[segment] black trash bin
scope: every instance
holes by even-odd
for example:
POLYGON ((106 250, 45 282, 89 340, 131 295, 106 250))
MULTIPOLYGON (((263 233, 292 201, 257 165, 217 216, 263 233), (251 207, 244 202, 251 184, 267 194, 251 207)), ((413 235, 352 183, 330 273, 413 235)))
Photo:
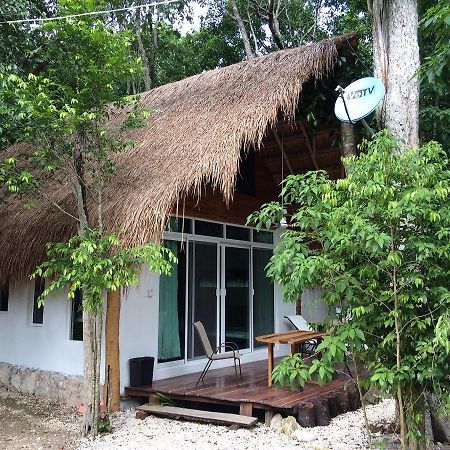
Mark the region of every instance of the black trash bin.
POLYGON ((129 359, 130 379, 130 387, 136 387, 147 386, 152 385, 153 377, 154 357, 140 357, 136 358, 129 359))

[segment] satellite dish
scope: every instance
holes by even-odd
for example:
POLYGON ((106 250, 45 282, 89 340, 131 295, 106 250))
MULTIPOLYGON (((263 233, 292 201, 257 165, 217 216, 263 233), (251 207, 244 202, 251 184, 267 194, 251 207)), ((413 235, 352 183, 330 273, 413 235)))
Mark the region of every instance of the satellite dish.
POLYGON ((374 77, 365 77, 354 82, 349 85, 343 90, 339 85, 336 89, 340 94, 335 103, 335 114, 340 121, 347 123, 354 123, 362 119, 370 114, 374 111, 385 95, 385 89, 382 81, 374 77))

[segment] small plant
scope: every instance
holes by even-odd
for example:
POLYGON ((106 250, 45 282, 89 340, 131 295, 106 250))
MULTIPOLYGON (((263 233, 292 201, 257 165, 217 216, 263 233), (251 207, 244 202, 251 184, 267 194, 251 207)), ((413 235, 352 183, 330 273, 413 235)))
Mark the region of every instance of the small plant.
POLYGON ((276 387, 281 387, 286 385, 290 385, 291 390, 295 390, 299 385, 303 390, 306 380, 310 379, 309 368, 302 359, 301 354, 298 353, 285 356, 278 365, 274 369, 272 373, 272 378, 276 387))
POLYGON ((161 406, 171 406, 175 407, 176 405, 176 403, 174 401, 163 394, 161 393, 156 393, 155 396, 158 400, 161 406))
POLYGON ((99 410, 100 412, 98 422, 98 429, 99 433, 110 433, 112 432, 112 428, 107 410, 105 405, 101 404, 99 410))

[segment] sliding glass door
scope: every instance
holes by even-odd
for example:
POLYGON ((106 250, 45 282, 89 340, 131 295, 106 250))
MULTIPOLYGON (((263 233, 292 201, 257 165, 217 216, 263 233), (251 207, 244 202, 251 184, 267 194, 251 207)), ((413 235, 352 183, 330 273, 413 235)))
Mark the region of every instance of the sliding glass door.
POLYGON ((197 321, 201 321, 214 349, 218 344, 218 318, 219 314, 218 303, 219 295, 218 297, 219 271, 218 244, 214 243, 198 242, 189 242, 188 299, 188 318, 187 322, 188 334, 188 359, 205 355, 199 339, 193 327, 193 323, 197 321))
POLYGON ((203 358, 205 354, 200 341, 193 327, 194 321, 201 321, 214 348, 222 342, 228 341, 235 342, 241 350, 251 351, 261 345, 254 340, 255 336, 274 332, 274 294, 272 282, 266 277, 265 268, 272 254, 271 243, 261 242, 244 227, 227 227, 227 233, 220 233, 222 225, 215 223, 217 230, 206 226, 200 221, 196 221, 196 231, 203 234, 197 236, 190 232, 193 227, 184 227, 188 232, 186 237, 175 233, 175 239, 163 242, 178 258, 178 264, 174 266, 170 276, 160 276, 159 295, 159 349, 158 362, 187 361, 196 358, 203 358))
POLYGON ((250 252, 249 248, 222 246, 222 285, 225 287, 222 291, 222 306, 221 310, 222 322, 222 329, 221 331, 222 341, 230 341, 236 343, 240 349, 250 349, 250 252))
MULTIPOLYGON (((269 334, 274 332, 274 293, 273 284, 270 279, 266 277, 265 269, 272 255, 272 250, 257 248, 253 248, 253 288, 254 292, 253 301, 253 334, 255 337, 260 335, 269 334)), ((264 347, 267 345, 254 340, 254 347, 264 347)))

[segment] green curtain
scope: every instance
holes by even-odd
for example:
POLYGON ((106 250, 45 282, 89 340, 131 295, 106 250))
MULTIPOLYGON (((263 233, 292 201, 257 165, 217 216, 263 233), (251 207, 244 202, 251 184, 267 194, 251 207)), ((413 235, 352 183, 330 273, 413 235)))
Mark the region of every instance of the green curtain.
MULTIPOLYGON (((253 310, 254 332, 254 336, 272 333, 274 330, 274 289, 271 280, 266 276, 265 269, 272 255, 272 250, 258 249, 253 249, 253 273, 254 291, 253 310)), ((253 346, 258 347, 265 346, 265 344, 255 341, 253 346)))
MULTIPOLYGON (((178 305, 178 266, 174 266, 170 276, 160 275, 159 294, 159 326, 158 345, 159 353, 158 357, 159 361, 171 360, 181 357, 180 341, 179 334, 178 305)), ((178 242, 174 241, 165 241, 164 245, 172 251, 177 258, 179 256, 178 247, 178 242)))

